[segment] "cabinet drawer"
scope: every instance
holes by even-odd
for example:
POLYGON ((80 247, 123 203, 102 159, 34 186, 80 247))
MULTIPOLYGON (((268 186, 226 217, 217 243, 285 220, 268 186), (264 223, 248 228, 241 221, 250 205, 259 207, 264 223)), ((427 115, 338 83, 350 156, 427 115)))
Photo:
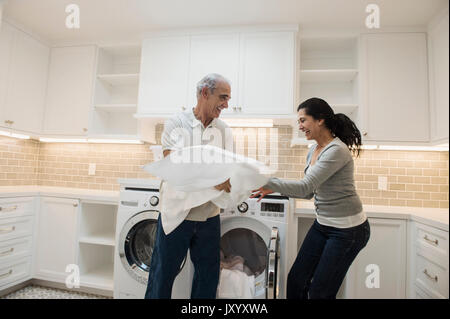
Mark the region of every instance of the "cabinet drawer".
POLYGON ((439 229, 418 223, 415 223, 416 229, 416 246, 426 250, 431 253, 446 260, 448 259, 448 244, 449 246, 448 237, 448 232, 443 231, 439 229))
POLYGON ((429 291, 432 295, 436 295, 444 298, 448 298, 448 274, 447 269, 430 260, 426 258, 422 255, 418 253, 416 255, 415 284, 417 285, 425 291, 429 291))
POLYGON ((414 287, 414 292, 413 299, 432 299, 432 297, 425 292, 416 285, 414 287))
POLYGON ((32 237, 31 236, 23 238, 9 240, 0 242, 0 264, 4 263, 11 260, 30 255, 32 255, 32 237))
POLYGON ((34 215, 34 198, 30 197, 25 197, 23 198, 12 198, 0 199, 0 218, 7 218, 23 216, 28 215, 34 215))
POLYGON ((10 283, 19 280, 23 278, 24 279, 31 274, 31 257, 27 257, 22 259, 7 263, 3 264, 0 264, 0 290, 5 286, 10 283))
POLYGON ((32 235, 33 225, 33 219, 32 215, 27 217, 23 217, 4 219, 0 219, 0 242, 6 240, 32 235))

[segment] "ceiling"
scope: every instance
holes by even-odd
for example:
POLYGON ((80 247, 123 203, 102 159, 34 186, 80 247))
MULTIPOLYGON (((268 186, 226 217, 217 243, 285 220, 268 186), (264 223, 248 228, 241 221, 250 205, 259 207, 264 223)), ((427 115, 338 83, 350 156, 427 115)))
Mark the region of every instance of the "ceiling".
POLYGON ((374 3, 379 6, 381 27, 424 26, 440 11, 448 7, 448 0, 6 0, 3 11, 7 17, 29 29, 51 42, 96 40, 135 36, 150 31, 163 29, 193 27, 262 24, 298 24, 300 29, 327 28, 363 28, 367 14, 365 10, 367 4, 374 3), (64 11, 68 4, 77 4, 80 9, 80 29, 67 29, 64 22, 69 14, 64 11))

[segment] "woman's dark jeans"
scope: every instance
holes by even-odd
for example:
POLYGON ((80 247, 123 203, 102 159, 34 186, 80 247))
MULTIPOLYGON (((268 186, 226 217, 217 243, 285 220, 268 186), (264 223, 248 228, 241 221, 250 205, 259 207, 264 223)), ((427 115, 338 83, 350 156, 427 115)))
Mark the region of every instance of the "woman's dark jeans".
POLYGON ((304 240, 296 259, 288 275, 287 284, 287 299, 335 299, 337 293, 350 266, 358 254, 366 245, 370 236, 370 226, 368 220, 360 225, 349 228, 338 228, 321 225, 315 220, 304 240))

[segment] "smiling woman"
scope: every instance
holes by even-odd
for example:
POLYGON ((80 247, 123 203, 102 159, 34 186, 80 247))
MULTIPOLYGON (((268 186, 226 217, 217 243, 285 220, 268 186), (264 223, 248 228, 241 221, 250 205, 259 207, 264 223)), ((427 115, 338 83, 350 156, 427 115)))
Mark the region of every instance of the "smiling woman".
POLYGON ((333 111, 326 101, 318 98, 311 98, 300 104, 298 108, 299 129, 305 132, 307 139, 316 141, 308 153, 304 179, 297 181, 287 181, 272 177, 267 184, 256 192, 252 197, 259 196, 260 200, 265 196, 275 191, 293 198, 315 199, 316 213, 316 220, 307 235, 288 276, 287 289, 287 297, 294 299, 319 298, 334 299, 351 264, 358 254, 366 245, 370 236, 370 227, 360 199, 356 191, 354 179, 354 164, 351 152, 358 156, 361 148, 361 136, 357 127, 349 118, 342 114, 335 115, 333 111))

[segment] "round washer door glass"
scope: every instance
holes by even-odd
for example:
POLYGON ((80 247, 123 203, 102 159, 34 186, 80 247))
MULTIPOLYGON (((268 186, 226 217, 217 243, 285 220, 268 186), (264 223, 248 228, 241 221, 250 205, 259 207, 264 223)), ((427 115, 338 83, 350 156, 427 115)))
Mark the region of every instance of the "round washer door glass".
POLYGON ((147 219, 139 222, 131 228, 126 237, 124 245, 126 259, 130 265, 135 265, 144 271, 149 272, 151 260, 156 238, 157 220, 147 219))
POLYGON ((224 234, 221 239, 220 246, 221 267, 229 269, 234 269, 242 267, 242 270, 249 276, 253 275, 257 277, 265 271, 267 262, 267 248, 263 239, 255 232, 246 228, 234 228, 224 234))
MULTIPOLYGON (((123 266, 132 278, 143 284, 147 284, 149 271, 153 252, 156 242, 156 236, 159 212, 157 211, 144 211, 134 215, 126 222, 121 231, 119 242, 119 256, 123 266)), ((185 257, 180 267, 179 273, 183 268, 187 257, 185 257)))
POLYGON ((123 266, 132 278, 141 283, 146 285, 148 278, 148 272, 150 267, 153 250, 155 245, 156 237, 157 224, 159 213, 158 211, 143 211, 132 216, 124 225, 121 231, 118 250, 120 259, 123 266))

